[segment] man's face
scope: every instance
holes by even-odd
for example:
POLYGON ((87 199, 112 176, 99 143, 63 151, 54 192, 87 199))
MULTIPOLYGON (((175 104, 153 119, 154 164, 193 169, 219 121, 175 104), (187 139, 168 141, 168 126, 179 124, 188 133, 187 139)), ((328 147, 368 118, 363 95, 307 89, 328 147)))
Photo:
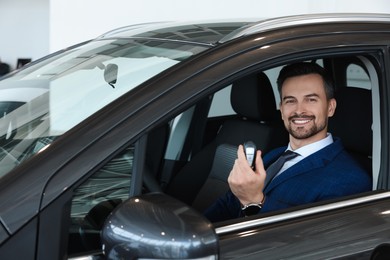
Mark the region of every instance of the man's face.
POLYGON ((281 94, 281 101, 280 108, 283 121, 286 128, 290 135, 290 142, 294 149, 298 148, 302 146, 322 139, 326 137, 328 117, 333 116, 336 107, 336 103, 335 99, 327 100, 323 81, 320 75, 316 74, 310 74, 288 78, 287 78, 283 84, 281 94))

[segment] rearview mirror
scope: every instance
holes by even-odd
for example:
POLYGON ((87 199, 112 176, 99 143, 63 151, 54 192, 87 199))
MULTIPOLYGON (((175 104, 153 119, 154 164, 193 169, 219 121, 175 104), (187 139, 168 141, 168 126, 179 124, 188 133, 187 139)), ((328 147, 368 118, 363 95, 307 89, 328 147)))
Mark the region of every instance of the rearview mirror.
POLYGON ((104 78, 107 83, 114 88, 115 88, 114 84, 116 84, 118 73, 118 65, 109 63, 105 66, 104 73, 104 78))
POLYGON ((160 193, 152 193, 128 199, 117 207, 106 220, 102 232, 102 237, 103 249, 105 256, 109 259, 136 259, 140 258, 151 259, 216 259, 218 252, 218 245, 217 238, 211 223, 200 214, 183 203, 167 195, 160 193))

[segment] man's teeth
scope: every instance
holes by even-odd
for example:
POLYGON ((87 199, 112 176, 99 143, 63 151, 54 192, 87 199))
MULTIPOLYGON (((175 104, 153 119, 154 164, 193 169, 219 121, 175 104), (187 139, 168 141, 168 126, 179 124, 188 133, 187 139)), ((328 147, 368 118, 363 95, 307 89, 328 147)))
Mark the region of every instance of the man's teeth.
POLYGON ((297 124, 304 124, 309 122, 310 121, 312 120, 308 119, 303 119, 305 120, 301 119, 301 120, 296 119, 292 121, 297 124))

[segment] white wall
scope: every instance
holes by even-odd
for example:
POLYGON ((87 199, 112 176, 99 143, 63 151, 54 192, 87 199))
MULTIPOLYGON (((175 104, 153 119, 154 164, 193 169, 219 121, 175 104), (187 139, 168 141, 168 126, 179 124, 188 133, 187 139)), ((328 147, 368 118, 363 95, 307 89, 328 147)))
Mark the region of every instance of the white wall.
POLYGON ((49 53, 49 0, 0 0, 0 60, 9 64, 11 68, 15 68, 17 62, 17 58, 30 58, 34 60, 39 58, 49 53))
POLYGON ((17 57, 30 57, 34 60, 42 56, 82 41, 96 37, 107 31, 115 28, 132 24, 156 21, 179 20, 202 20, 226 18, 259 17, 272 17, 296 14, 334 12, 369 12, 390 13, 390 2, 386 0, 328 0, 324 1, 314 0, 198 0, 68 0, 0 0, 0 30, 1 34, 0 49, 0 59, 15 67, 17 57))
POLYGON ((327 12, 375 12, 390 13, 390 2, 386 0, 328 0, 324 1, 312 0, 210 0, 113 0, 51 0, 50 50, 54 51, 64 47, 99 35, 114 28, 137 23, 166 20, 197 20, 227 18, 254 17, 271 17, 284 15, 310 13, 327 12))

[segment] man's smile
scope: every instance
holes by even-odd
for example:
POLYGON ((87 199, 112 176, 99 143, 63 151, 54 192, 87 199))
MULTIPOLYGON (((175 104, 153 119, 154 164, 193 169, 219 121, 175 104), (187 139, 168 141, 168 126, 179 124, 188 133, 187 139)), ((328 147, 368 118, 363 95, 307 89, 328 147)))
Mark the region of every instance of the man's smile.
POLYGON ((313 116, 296 116, 296 115, 291 117, 290 116, 289 121, 292 123, 296 125, 304 125, 314 120, 315 117, 313 116))
POLYGON ((306 124, 311 121, 313 120, 311 119, 294 119, 290 121, 293 121, 291 122, 297 125, 302 125, 306 124))

